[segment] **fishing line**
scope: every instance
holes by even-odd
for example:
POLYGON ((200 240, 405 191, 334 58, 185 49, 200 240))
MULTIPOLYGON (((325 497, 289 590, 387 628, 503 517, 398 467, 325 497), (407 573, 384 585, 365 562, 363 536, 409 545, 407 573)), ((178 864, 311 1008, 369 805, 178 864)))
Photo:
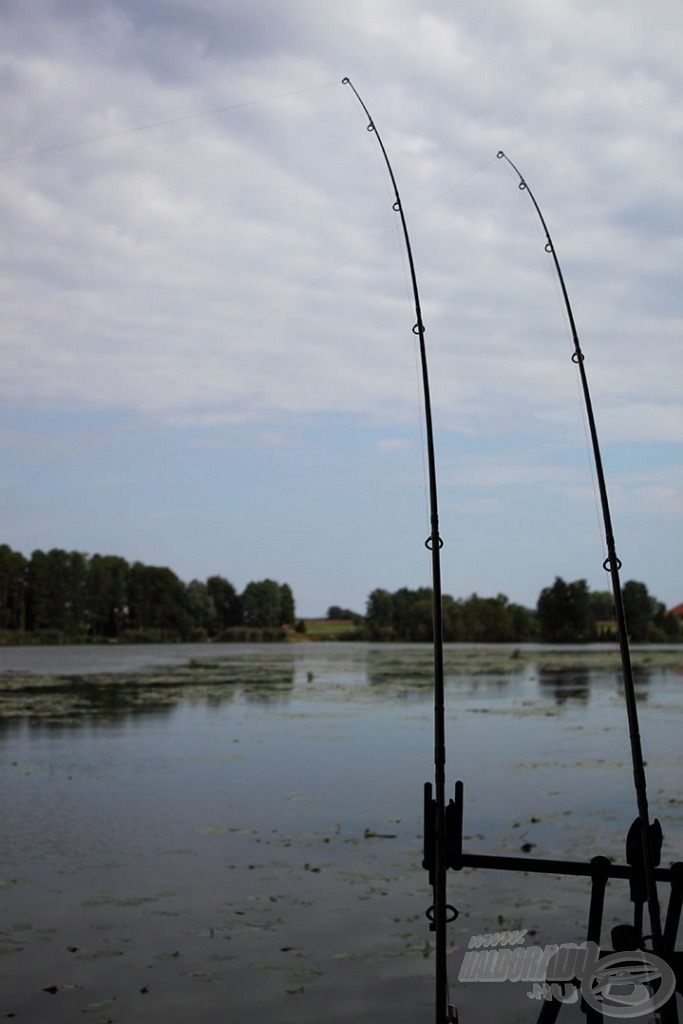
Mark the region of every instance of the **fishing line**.
POLYGON ((0 157, 0 163, 6 163, 18 161, 36 156, 43 155, 131 134, 138 133, 153 129, 211 116, 216 114, 229 112, 247 107, 271 102, 305 93, 324 89, 336 84, 336 82, 329 82, 321 85, 308 87, 262 98, 244 101, 204 111, 141 125, 129 128, 59 144, 9 156, 0 157))
POLYGON ((471 172, 428 202, 428 203, 416 208, 416 212, 422 212, 439 202, 466 183, 471 180, 491 165, 496 162, 497 157, 493 157, 471 172))

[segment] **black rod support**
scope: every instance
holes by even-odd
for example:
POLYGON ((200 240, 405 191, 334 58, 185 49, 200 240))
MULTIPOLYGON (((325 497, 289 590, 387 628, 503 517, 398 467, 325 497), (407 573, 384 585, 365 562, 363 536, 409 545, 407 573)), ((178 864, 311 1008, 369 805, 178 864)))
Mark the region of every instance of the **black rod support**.
MULTIPOLYGON (((512 856, 463 853, 461 857, 462 867, 512 871, 526 873, 536 873, 593 877, 597 870, 602 871, 601 867, 596 868, 593 862, 597 860, 603 861, 607 858, 597 857, 588 862, 557 859, 535 858, 512 856)), ((615 864, 608 861, 607 877, 617 879, 631 879, 635 869, 629 864, 615 864)), ((669 868, 656 868, 654 872, 656 879, 663 882, 671 882, 679 868, 678 863, 669 868)))

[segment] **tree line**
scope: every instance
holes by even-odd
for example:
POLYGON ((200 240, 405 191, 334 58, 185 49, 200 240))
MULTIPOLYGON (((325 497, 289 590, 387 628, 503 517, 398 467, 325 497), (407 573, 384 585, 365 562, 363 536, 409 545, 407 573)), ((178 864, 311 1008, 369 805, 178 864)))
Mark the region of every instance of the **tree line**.
MULTIPOLYGON (((616 639, 617 633, 612 593, 605 591, 591 591, 584 579, 568 582, 557 576, 554 583, 541 591, 534 610, 511 602, 503 593, 493 597, 481 597, 476 594, 457 600, 449 595, 442 595, 443 638, 447 642, 590 642, 616 639)), ((365 619, 352 636, 377 641, 428 641, 432 639, 432 591, 427 588, 412 589, 402 588, 392 593, 383 589, 376 589, 368 596, 365 619)), ((629 581, 623 585, 622 594, 629 638, 635 642, 677 642, 683 640, 683 631, 676 617, 667 614, 665 605, 649 594, 647 586, 643 582, 629 581)))
MULTIPOLYGON (((123 557, 61 550, 34 551, 29 558, 0 544, 0 642, 74 642, 104 640, 136 641, 284 640, 290 626, 304 639, 306 623, 296 622, 294 597, 290 586, 269 579, 250 582, 241 593, 220 574, 185 584, 170 568, 127 562, 123 557)), ((445 642, 587 642, 616 639, 612 593, 590 590, 584 579, 568 582, 557 576, 553 584, 541 590, 534 610, 511 602, 503 593, 489 598, 474 594, 462 600, 443 595, 443 630, 445 642)), ((328 619, 352 621, 353 627, 342 635, 348 640, 427 642, 432 639, 432 590, 403 588, 392 593, 378 587, 368 596, 365 617, 335 604, 328 609, 328 619)), ((683 642, 683 628, 641 581, 627 581, 622 590, 628 633, 633 642, 683 642)))
POLYGON ((0 634, 7 640, 33 640, 46 642, 98 640, 149 641, 254 640, 283 639, 283 627, 295 622, 295 602, 290 586, 269 579, 249 583, 240 595, 228 579, 216 574, 204 581, 194 580, 186 584, 169 568, 127 562, 123 557, 53 549, 49 551, 35 550, 29 558, 5 545, 0 545, 0 634))

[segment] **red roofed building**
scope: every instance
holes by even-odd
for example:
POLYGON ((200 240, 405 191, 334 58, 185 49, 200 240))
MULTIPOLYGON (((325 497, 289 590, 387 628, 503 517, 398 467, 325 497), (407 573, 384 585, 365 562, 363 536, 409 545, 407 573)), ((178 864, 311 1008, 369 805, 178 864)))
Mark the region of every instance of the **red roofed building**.
POLYGON ((683 626, 683 603, 678 605, 667 611, 667 615, 673 616, 678 619, 683 626))

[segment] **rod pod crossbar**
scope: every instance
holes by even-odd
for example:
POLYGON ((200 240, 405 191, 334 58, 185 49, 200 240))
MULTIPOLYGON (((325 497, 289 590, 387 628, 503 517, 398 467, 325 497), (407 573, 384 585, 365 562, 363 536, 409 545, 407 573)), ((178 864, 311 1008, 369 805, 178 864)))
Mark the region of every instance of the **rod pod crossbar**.
MULTIPOLYGON (((585 861, 502 855, 472 854, 463 851, 463 823, 464 783, 457 781, 455 792, 446 809, 446 867, 457 871, 466 868, 517 872, 526 874, 565 875, 590 878, 590 895, 585 939, 601 949, 602 958, 640 950, 647 961, 646 942, 653 937, 643 935, 643 905, 647 899, 642 859, 641 822, 637 817, 629 829, 625 844, 626 863, 614 863, 604 856, 596 855, 585 861), (601 948, 605 892, 609 879, 629 881, 629 898, 633 905, 633 921, 613 927, 610 934, 612 949, 601 948)), ((675 992, 683 993, 683 952, 675 949, 683 904, 683 862, 675 862, 667 868, 659 866, 662 837, 661 823, 656 819, 650 826, 650 839, 654 857, 653 871, 657 881, 670 886, 669 902, 659 950, 655 955, 671 969, 675 989, 658 1009, 662 1024, 679 1024, 675 992)), ((424 790, 425 810, 424 851, 423 867, 431 874, 434 865, 433 824, 435 810, 431 784, 427 783, 424 790)), ((544 981, 544 1000, 537 1024, 554 1024, 565 1001, 553 994, 553 976, 550 968, 544 981)), ((589 1024, 612 1024, 615 1014, 608 1009, 604 1014, 584 1001, 581 1006, 589 1024)), ((575 977, 570 980, 578 987, 584 979, 575 977)))

